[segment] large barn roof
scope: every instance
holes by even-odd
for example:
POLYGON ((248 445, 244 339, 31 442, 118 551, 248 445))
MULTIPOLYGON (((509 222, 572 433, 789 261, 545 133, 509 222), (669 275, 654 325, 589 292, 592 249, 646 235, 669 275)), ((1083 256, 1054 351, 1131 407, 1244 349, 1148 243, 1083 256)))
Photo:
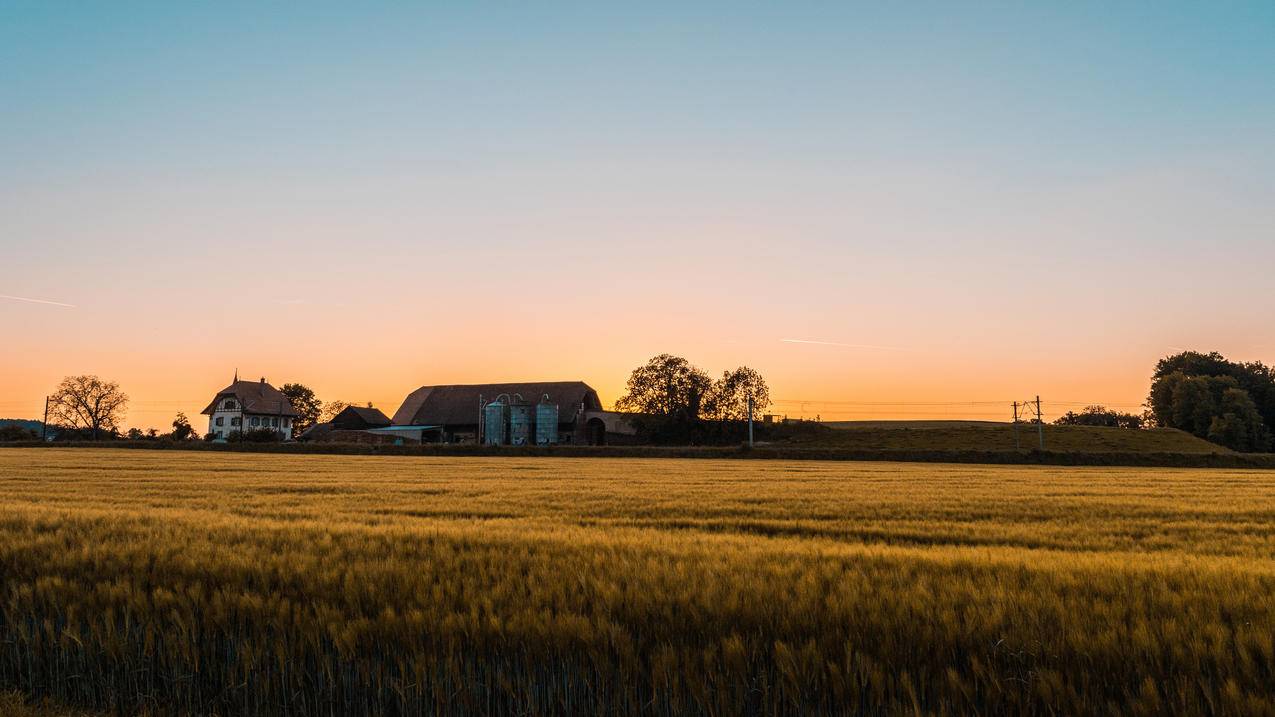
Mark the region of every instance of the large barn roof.
POLYGON ((295 417, 299 415, 285 394, 263 380, 259 382, 237 380, 217 394, 207 407, 203 410, 201 414, 212 414, 218 403, 224 398, 233 396, 242 404, 244 413, 260 414, 295 417))
POLYGON ((502 394, 519 394, 525 400, 534 404, 547 395, 550 402, 558 404, 560 420, 569 422, 581 405, 586 409, 601 409, 601 404, 595 390, 581 381, 564 381, 462 385, 423 386, 409 394, 392 419, 394 425, 475 425, 479 423, 480 400, 490 402, 502 394))

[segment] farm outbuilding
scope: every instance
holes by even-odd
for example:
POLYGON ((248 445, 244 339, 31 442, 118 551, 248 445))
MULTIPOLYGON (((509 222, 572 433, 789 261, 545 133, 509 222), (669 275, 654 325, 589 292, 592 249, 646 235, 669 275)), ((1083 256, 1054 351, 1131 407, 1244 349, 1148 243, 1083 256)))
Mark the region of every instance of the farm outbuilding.
POLYGON ((333 417, 330 422, 334 430, 363 430, 386 427, 391 425, 391 420, 380 410, 370 406, 348 406, 333 417))

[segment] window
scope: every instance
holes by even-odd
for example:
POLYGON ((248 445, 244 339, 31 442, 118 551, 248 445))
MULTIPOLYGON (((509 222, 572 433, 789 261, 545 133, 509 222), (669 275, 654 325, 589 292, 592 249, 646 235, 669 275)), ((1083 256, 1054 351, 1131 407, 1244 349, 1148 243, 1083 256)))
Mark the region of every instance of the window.
MULTIPOLYGON (((224 424, 224 417, 217 417, 215 420, 215 425, 218 426, 223 426, 224 424)), ((220 435, 220 432, 217 433, 220 435)))
POLYGON ((221 431, 217 431, 215 432, 215 436, 218 440, 219 439, 223 438, 223 432, 221 431))
POLYGON ((271 419, 272 423, 272 427, 277 428, 279 427, 280 423, 279 418, 275 417, 276 418, 271 419))
POLYGON ((233 399, 228 399, 223 403, 223 408, 227 410, 234 410, 238 408, 237 402, 233 399))
POLYGON ((241 426, 241 417, 232 417, 230 425, 233 427, 241 426))
POLYGON ((250 419, 251 425, 256 428, 259 424, 259 418, 255 416, 250 419))

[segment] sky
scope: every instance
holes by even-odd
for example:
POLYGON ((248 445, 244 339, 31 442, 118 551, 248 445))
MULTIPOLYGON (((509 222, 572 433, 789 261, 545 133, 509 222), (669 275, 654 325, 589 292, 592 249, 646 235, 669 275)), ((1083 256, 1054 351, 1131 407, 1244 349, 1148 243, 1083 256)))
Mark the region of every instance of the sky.
POLYGON ((322 399, 374 403, 390 414, 420 384, 584 379, 612 404, 631 370, 659 352, 682 355, 712 374, 747 364, 767 377, 777 413, 826 419, 941 418, 1009 419, 1009 401, 1041 395, 1047 416, 1094 402, 1137 411, 1157 358, 1187 348, 1275 362, 1275 3, 802 3, 143 3, 0 2, 0 417, 39 417, 45 397, 64 375, 93 374, 118 381, 132 399, 126 425, 165 428, 179 409, 193 418, 234 375, 310 385, 322 399))

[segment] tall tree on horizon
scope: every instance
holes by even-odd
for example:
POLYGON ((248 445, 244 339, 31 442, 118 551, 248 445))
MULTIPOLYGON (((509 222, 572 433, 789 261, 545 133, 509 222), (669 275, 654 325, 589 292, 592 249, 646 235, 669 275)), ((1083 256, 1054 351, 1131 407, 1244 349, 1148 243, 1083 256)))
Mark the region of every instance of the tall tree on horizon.
POLYGON ((115 435, 124 416, 129 399, 116 382, 103 380, 94 375, 66 376, 49 399, 49 415, 51 423, 71 429, 90 431, 93 439, 99 439, 103 430, 115 435))
POLYGON ((689 363, 686 359, 668 354, 662 354, 652 358, 644 365, 634 370, 628 380, 625 394, 615 403, 618 410, 666 418, 679 417, 688 420, 698 419, 704 399, 713 382, 705 372, 689 363))

